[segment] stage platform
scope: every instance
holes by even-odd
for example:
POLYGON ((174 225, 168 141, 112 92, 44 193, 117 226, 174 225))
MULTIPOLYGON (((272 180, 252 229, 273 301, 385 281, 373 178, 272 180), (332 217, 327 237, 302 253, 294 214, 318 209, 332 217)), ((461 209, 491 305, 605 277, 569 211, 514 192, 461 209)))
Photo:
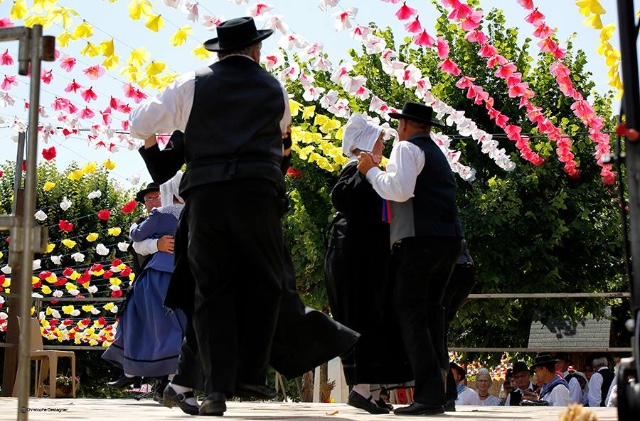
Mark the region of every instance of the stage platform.
MULTIPOLYGON (((176 407, 171 409, 164 407, 150 399, 137 401, 133 399, 60 399, 34 398, 29 401, 28 419, 37 421, 72 420, 143 421, 149 420, 158 421, 193 418, 176 407)), ((322 420, 326 421, 367 420, 380 420, 419 419, 424 417, 400 417, 393 414, 385 415, 372 415, 342 403, 335 404, 270 402, 229 402, 227 411, 222 419, 229 420, 245 420, 260 421, 271 420, 304 421, 322 420)), ((475 420, 492 421, 525 420, 540 421, 557 421, 566 408, 552 407, 501 407, 461 406, 455 411, 427 418, 451 421, 471 421, 475 420)), ((17 398, 0 398, 0 421, 17 420, 17 398)), ((593 412, 599 421, 617 420, 617 408, 583 408, 593 412)))

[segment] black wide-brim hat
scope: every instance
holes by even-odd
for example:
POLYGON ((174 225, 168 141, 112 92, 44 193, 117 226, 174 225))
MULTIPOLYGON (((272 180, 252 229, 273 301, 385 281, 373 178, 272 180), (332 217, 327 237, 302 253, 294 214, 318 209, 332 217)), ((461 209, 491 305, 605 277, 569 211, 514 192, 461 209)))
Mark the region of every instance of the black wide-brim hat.
POLYGON ((466 378, 466 370, 459 365, 454 362, 450 362, 450 369, 458 372, 461 378, 466 378))
POLYGON ((440 121, 433 118, 433 109, 430 107, 423 104, 408 101, 404 105, 401 113, 388 113, 389 117, 396 119, 405 119, 428 124, 434 126, 444 127, 445 125, 440 121))
POLYGON ((541 353, 536 356, 534 360, 534 364, 531 367, 532 369, 536 367, 541 365, 545 365, 550 363, 554 363, 555 364, 558 360, 553 357, 550 353, 541 353))
POLYGON ((206 50, 217 52, 231 51, 243 48, 259 42, 273 34, 274 30, 270 29, 257 30, 255 23, 252 17, 241 17, 228 20, 221 23, 216 27, 218 37, 205 41, 203 45, 206 50))
POLYGON ((147 193, 159 191, 160 189, 159 185, 158 184, 154 182, 150 182, 145 188, 137 192, 135 197, 136 201, 140 203, 144 203, 144 197, 147 193))

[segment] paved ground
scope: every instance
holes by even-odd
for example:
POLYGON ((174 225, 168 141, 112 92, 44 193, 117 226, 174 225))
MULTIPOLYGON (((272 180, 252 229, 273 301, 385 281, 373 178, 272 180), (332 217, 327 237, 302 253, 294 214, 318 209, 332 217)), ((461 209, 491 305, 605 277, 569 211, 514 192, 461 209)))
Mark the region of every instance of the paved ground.
MULTIPOLYGON (((145 421, 150 420, 159 421, 172 419, 191 418, 177 408, 168 409, 151 400, 119 399, 62 399, 32 398, 29 403, 28 420, 71 420, 145 421)), ((229 402, 227 411, 223 419, 228 420, 244 420, 259 421, 270 420, 305 421, 322 420, 327 421, 370 420, 383 420, 416 419, 412 417, 400 417, 393 415, 371 415, 342 403, 334 404, 266 402, 229 402)), ((557 421, 566 408, 543 407, 490 407, 462 406, 454 413, 449 413, 431 418, 449 421, 471 421, 475 420, 492 421, 524 420, 557 421)), ((0 398, 0 421, 17 420, 17 398, 0 398)), ((616 408, 600 408, 586 409, 597 416, 598 421, 617 420, 616 408)))

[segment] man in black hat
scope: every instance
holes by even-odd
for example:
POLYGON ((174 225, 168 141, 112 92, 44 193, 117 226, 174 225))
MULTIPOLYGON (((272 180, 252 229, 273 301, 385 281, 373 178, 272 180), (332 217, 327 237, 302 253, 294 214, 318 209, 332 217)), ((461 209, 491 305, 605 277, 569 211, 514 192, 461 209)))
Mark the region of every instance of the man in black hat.
POLYGON ((457 185, 451 168, 443 152, 430 136, 432 126, 443 126, 441 122, 434 119, 431 107, 412 102, 406 102, 401 113, 388 113, 391 118, 399 119, 398 130, 398 142, 394 145, 385 172, 379 169, 370 153, 361 153, 358 167, 381 197, 391 202, 392 217, 390 227, 390 235, 392 250, 392 262, 395 272, 394 302, 399 317, 403 339, 415 379, 414 402, 410 406, 396 409, 396 415, 430 415, 443 413, 446 401, 445 392, 445 378, 450 369, 446 347, 445 317, 443 303, 443 295, 460 250, 463 231, 458 215, 456 200, 457 185))
MULTIPOLYGON (((177 257, 173 280, 193 282, 194 288, 185 288, 185 295, 167 297, 166 304, 173 307, 191 307, 193 331, 185 333, 195 338, 204 376, 205 398, 199 410, 199 415, 222 415, 226 410, 226 400, 240 391, 259 391, 264 385, 282 292, 283 266, 283 238, 280 218, 284 210, 285 198, 284 178, 280 169, 283 151, 283 138, 291 119, 287 95, 280 83, 259 65, 261 42, 272 34, 273 30, 257 30, 251 16, 224 21, 217 28, 217 37, 204 43, 205 49, 218 53, 218 61, 207 67, 183 75, 161 93, 138 106, 131 114, 131 135, 145 140, 143 157, 154 180, 160 182, 171 177, 183 164, 187 164, 179 191, 186 203, 177 235, 186 235, 187 253, 177 257), (167 154, 167 159, 153 160, 160 155, 155 134, 175 131, 184 132, 184 154, 167 154)), ((172 396, 183 395, 189 391, 171 390, 172 396)))
POLYGON ((531 400, 538 399, 534 392, 539 388, 531 382, 531 371, 527 365, 527 364, 521 361, 517 361, 513 365, 511 373, 512 377, 512 383, 514 388, 506 397, 505 402, 505 406, 518 406, 524 398, 531 400))
POLYGON ((551 406, 568 406, 571 402, 568 383, 560 376, 555 371, 556 361, 550 353, 541 353, 536 356, 532 367, 542 385, 539 391, 538 399, 547 403, 551 406))
MULTIPOLYGON (((173 253, 174 243, 174 238, 170 235, 165 235, 158 239, 150 238, 140 242, 133 242, 130 249, 134 254, 134 272, 137 276, 143 270, 151 256, 158 251, 173 253)), ((147 214, 154 208, 161 206, 160 189, 158 183, 151 182, 144 188, 137 192, 135 197, 136 201, 144 206, 147 214)), ((130 231, 145 220, 147 216, 142 216, 131 226, 130 231)))

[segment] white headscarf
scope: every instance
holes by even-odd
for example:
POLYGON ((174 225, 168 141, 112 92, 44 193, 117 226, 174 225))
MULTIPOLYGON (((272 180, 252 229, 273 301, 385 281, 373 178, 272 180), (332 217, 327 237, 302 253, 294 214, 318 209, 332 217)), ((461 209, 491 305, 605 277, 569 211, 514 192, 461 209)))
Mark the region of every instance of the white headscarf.
POLYGON ((366 117, 358 113, 354 113, 349 119, 343 131, 342 150, 347 157, 352 157, 354 149, 359 149, 363 151, 371 152, 383 128, 378 125, 371 122, 367 121, 366 117))
POLYGON ((160 185, 161 203, 161 207, 166 207, 173 204, 174 195, 181 203, 185 202, 179 194, 179 186, 183 175, 182 171, 178 171, 171 179, 164 183, 160 185))

